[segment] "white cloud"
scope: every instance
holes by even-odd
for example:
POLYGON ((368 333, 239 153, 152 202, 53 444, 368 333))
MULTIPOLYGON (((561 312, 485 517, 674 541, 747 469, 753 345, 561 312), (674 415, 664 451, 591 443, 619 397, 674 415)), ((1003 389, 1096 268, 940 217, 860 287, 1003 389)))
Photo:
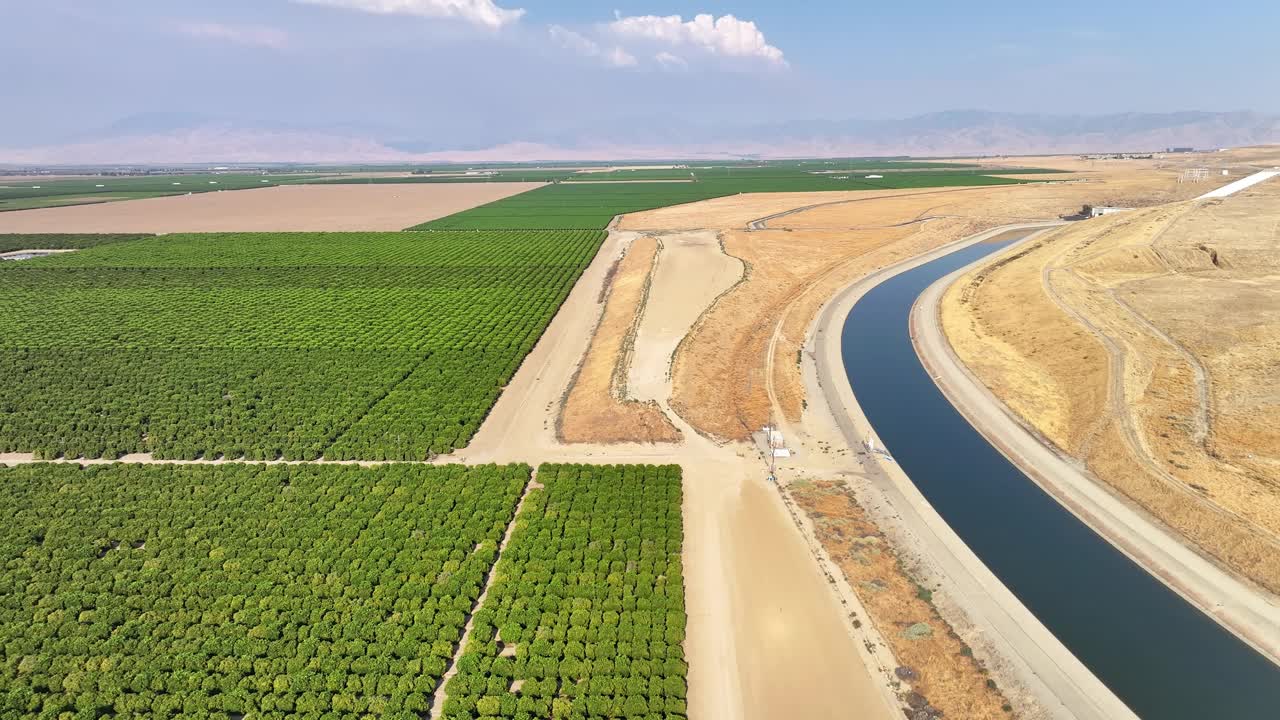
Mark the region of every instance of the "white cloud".
POLYGON ((585 57, 596 58, 613 67, 632 67, 638 64, 637 58, 620 46, 616 46, 606 52, 598 42, 575 31, 559 25, 551 25, 548 29, 551 38, 561 47, 574 52, 585 57))
POLYGON ((779 66, 786 65, 782 50, 767 43, 764 35, 752 21, 741 20, 732 15, 726 15, 716 18, 709 14, 699 14, 685 22, 681 15, 657 16, 618 16, 608 26, 614 33, 624 37, 650 40, 674 46, 694 46, 717 55, 745 58, 758 58, 779 66))
POLYGON ((181 24, 177 28, 178 32, 191 37, 228 42, 241 45, 277 49, 283 49, 289 45, 289 36, 284 32, 270 27, 256 26, 229 25, 215 22, 193 22, 181 24))
POLYGON ((621 47, 615 47, 612 51, 607 54, 605 58, 608 63, 616 67, 629 67, 637 65, 637 59, 621 47))
POLYGON ((600 52, 600 47, 598 43, 577 32, 559 25, 550 25, 549 34, 556 43, 563 48, 568 49, 585 56, 597 56, 600 52))
POLYGON ((526 12, 521 8, 501 8, 491 0, 290 0, 296 3, 338 7, 378 14, 397 14, 436 18, 456 18, 493 29, 518 21, 526 12))
POLYGON ((684 69, 688 67, 688 62, 683 58, 666 51, 661 51, 654 56, 654 60, 660 65, 669 69, 684 69))

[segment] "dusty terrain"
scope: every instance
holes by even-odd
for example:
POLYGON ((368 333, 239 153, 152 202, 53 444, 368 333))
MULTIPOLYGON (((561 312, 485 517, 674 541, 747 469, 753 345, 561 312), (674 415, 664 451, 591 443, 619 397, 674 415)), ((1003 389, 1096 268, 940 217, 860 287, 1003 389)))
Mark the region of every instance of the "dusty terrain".
MULTIPOLYGON (((608 285, 616 263, 639 235, 614 231, 503 394, 468 449, 437 461, 490 462, 521 458, 543 461, 679 463, 685 471, 685 567, 689 633, 685 648, 690 665, 690 716, 712 718, 846 718, 851 712, 866 718, 895 718, 902 704, 892 693, 893 666, 873 625, 855 625, 811 554, 781 498, 764 479, 765 468, 754 448, 743 443, 715 444, 698 435, 669 408, 670 380, 661 376, 642 383, 682 435, 680 443, 563 443, 556 436, 562 401, 580 368, 609 301, 608 285)), ((683 336, 695 316, 718 294, 707 290, 716 284, 698 264, 665 261, 660 253, 652 286, 665 287, 674 280, 663 275, 674 271, 685 286, 685 292, 650 293, 631 358, 646 358, 670 347, 670 334, 683 336)), ((683 246, 695 255, 705 252, 705 238, 663 238, 664 253, 683 246)), ((722 263, 719 282, 732 283, 732 263, 722 263)), ((662 367, 667 362, 639 359, 640 364, 662 367)))
POLYGON ((812 519, 819 539, 867 607, 902 668, 897 676, 911 686, 907 704, 914 709, 937 708, 942 716, 980 720, 1007 717, 1010 709, 995 683, 987 684, 986 669, 974 658, 972 650, 951 629, 932 603, 932 592, 912 577, 883 533, 873 522, 844 483, 827 479, 815 482, 800 480, 787 486, 791 495, 812 519))
POLYGON ((558 426, 560 439, 568 443, 675 442, 682 436, 672 423, 669 407, 671 368, 676 349, 705 309, 743 277, 743 264, 721 252, 717 233, 710 231, 643 233, 614 231, 629 247, 625 256, 615 263, 606 278, 607 303, 590 345, 563 404, 558 426))
POLYGON ((1280 587, 1280 369, 1280 182, 1270 181, 1226 199, 1178 203, 1094 220, 1068 228, 973 272, 956 284, 943 300, 942 325, 958 355, 986 386, 1030 427, 1055 446, 1082 461, 1093 474, 1188 539, 1217 562, 1276 594, 1280 587))
MULTIPOLYGON (((718 443, 739 444, 771 419, 784 429, 795 457, 781 462, 779 479, 784 500, 792 500, 789 482, 797 477, 816 482, 837 481, 866 495, 871 522, 889 533, 926 576, 949 584, 960 572, 937 567, 936 553, 949 547, 943 530, 931 546, 916 539, 925 520, 905 521, 899 515, 911 500, 885 493, 873 469, 857 461, 830 416, 839 412, 816 389, 805 350, 819 312, 839 289, 871 273, 986 229, 1071 214, 1085 204, 1144 206, 1196 196, 1212 186, 1178 182, 1178 171, 1145 167, 1099 170, 1072 182, 1001 187, 924 189, 903 192, 742 195, 626 216, 619 227, 649 234, 718 230, 723 253, 743 263, 744 277, 712 303, 681 343, 673 359, 671 401, 673 420, 718 443)), ((1099 717, 1117 716, 1116 700, 1102 686, 1078 679, 1083 670, 1042 627, 1032 633, 1026 613, 1000 613, 990 608, 1017 601, 1000 594, 992 579, 977 572, 971 579, 938 592, 940 633, 961 637, 996 680, 1007 701, 1026 717, 1072 712, 1099 717), (1010 636, 997 641, 971 619, 977 612, 986 624, 996 612, 1010 636), (1043 663, 1069 669, 1060 681, 1036 677, 1043 663), (1014 645, 1022 654, 1014 662, 1005 657, 1014 645), (974 593, 991 593, 991 602, 973 597, 974 593)), ((985 700, 971 693, 972 682, 939 678, 926 667, 919 669, 935 706, 978 708, 985 700)), ((854 578, 839 570, 841 549, 811 526, 806 536, 815 557, 832 559, 842 598, 863 602, 854 578)), ((900 618, 871 606, 870 619, 888 639, 900 618)), ((803 529, 816 521, 807 512, 798 511, 797 522, 803 529)), ((891 592, 900 608, 911 600, 900 592, 891 592)))
POLYGON ((215 192, 99 204, 16 211, 0 213, 0 233, 133 233, 292 231, 395 231, 538 187, 541 183, 427 183, 417 184, 286 185, 260 189, 215 192))
POLYGON ((681 346, 674 363, 673 407, 697 430, 717 439, 741 439, 767 422, 775 401, 787 418, 797 420, 805 402, 798 361, 805 333, 820 306, 839 288, 865 274, 959 238, 996 226, 1054 217, 1075 212, 1085 203, 1142 205, 1195 196, 1208 187, 1177 182, 1177 172, 1150 169, 1144 174, 1098 172, 1081 182, 974 188, 939 188, 904 191, 741 195, 629 215, 620 227, 649 233, 700 228, 720 229, 724 252, 746 264, 747 279, 720 298, 681 346))
POLYGON ((659 242, 653 237, 641 237, 631 241, 623 257, 617 260, 606 279, 608 299, 590 345, 565 399, 559 421, 559 436, 562 441, 572 443, 597 442, 676 442, 681 436, 653 399, 642 401, 632 399, 628 392, 628 369, 651 286, 659 250, 659 242))

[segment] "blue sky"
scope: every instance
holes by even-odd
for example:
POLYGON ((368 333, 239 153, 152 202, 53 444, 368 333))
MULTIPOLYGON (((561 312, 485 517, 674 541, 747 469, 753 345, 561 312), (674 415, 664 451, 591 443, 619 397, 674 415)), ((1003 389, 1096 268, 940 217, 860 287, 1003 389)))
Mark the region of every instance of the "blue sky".
POLYGON ((0 61, 6 71, 0 147, 67 141, 122 121, 164 123, 154 113, 298 128, 367 127, 404 139, 479 144, 495 139, 519 140, 528 127, 542 134, 589 132, 592 122, 648 130, 670 119, 699 124, 898 117, 960 108, 1037 113, 1162 112, 1180 110, 1251 110, 1280 113, 1280 3, 1272 2, 973 2, 765 2, 753 0, 699 2, 543 0, 7 0, 0 4, 0 61))

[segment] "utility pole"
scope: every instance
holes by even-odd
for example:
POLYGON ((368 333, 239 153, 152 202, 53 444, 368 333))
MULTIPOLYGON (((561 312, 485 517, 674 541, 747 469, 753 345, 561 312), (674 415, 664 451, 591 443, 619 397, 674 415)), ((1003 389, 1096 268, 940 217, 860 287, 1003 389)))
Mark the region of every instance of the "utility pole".
POLYGON ((772 421, 772 411, 771 411, 768 425, 766 427, 766 447, 769 458, 769 471, 768 480, 776 484, 776 455, 774 445, 774 425, 772 421))

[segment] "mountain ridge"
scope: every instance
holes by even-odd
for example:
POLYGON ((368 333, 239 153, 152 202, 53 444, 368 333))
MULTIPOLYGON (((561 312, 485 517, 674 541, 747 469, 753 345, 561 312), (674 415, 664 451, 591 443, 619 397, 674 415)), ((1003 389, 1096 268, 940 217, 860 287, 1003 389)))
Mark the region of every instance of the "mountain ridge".
POLYGON ((445 139, 415 128, 367 126, 354 122, 335 125, 273 124, 222 116, 211 117, 188 113, 147 113, 124 118, 101 130, 81 133, 66 142, 32 147, 0 148, 0 163, 9 165, 238 162, 474 162, 486 160, 576 160, 828 156, 1018 155, 1093 152, 1151 152, 1173 147, 1212 148, 1280 143, 1280 115, 1243 111, 1224 112, 1116 113, 1105 115, 1065 115, 964 110, 949 110, 897 119, 824 119, 718 125, 637 119, 590 127, 531 130, 517 139, 482 134, 445 139))

